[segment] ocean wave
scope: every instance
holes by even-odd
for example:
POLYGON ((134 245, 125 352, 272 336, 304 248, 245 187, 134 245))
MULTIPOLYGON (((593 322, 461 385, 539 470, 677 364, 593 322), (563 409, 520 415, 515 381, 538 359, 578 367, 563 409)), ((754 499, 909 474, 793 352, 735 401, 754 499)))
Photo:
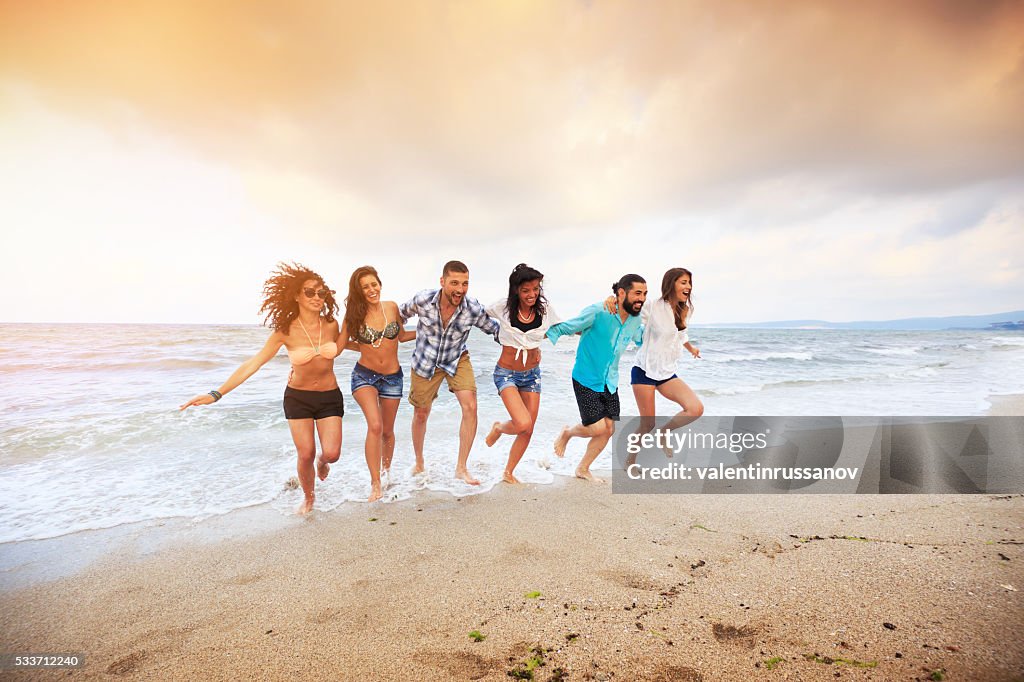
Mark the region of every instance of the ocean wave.
POLYGON ((891 356, 910 356, 917 355, 923 348, 920 346, 916 346, 912 347, 892 348, 873 348, 867 347, 859 349, 866 352, 880 355, 891 356))
POLYGON ((699 389, 696 392, 702 395, 709 396, 724 396, 735 395, 758 392, 765 388, 765 384, 757 384, 753 385, 745 385, 729 387, 725 387, 716 389, 699 389))
POLYGON ((808 361, 814 359, 815 355, 811 352, 806 351, 802 352, 779 352, 767 351, 762 353, 754 353, 731 356, 722 356, 708 355, 706 359, 711 362, 720 363, 744 362, 759 361, 782 360, 793 360, 808 361))
POLYGON ((989 340, 992 349, 1001 351, 1012 350, 1019 350, 1024 348, 1024 336, 1019 337, 994 337, 989 340))
POLYGON ((788 388, 818 386, 833 384, 852 384, 875 380, 878 376, 858 376, 856 377, 832 377, 817 379, 794 379, 756 384, 734 386, 711 389, 700 389, 696 391, 698 394, 712 396, 726 396, 752 393, 765 390, 779 388, 788 388))
POLYGON ((65 361, 61 363, 41 363, 37 362, 17 363, 6 363, 0 366, 0 374, 10 374, 44 370, 48 372, 77 372, 81 373, 98 372, 108 372, 120 370, 129 370, 150 369, 163 371, 186 370, 224 369, 227 363, 219 361, 206 359, 166 358, 155 357, 151 359, 105 362, 99 361, 85 362, 65 361))

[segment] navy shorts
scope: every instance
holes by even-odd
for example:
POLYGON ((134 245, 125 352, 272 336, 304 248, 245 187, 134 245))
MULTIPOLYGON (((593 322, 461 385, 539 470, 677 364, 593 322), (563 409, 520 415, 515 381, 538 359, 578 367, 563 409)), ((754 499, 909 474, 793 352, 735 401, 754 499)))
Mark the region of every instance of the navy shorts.
POLYGON ((631 372, 631 385, 644 385, 659 386, 678 377, 675 373, 669 378, 662 380, 657 380, 649 378, 643 369, 637 366, 633 366, 631 372))
POLYGON ((386 375, 375 372, 356 362, 351 374, 351 394, 360 389, 369 386, 377 390, 379 397, 389 399, 401 399, 403 394, 403 383, 404 375, 401 368, 395 373, 386 375))
POLYGON ((493 379, 499 394, 507 388, 514 387, 523 392, 541 393, 541 371, 539 365, 529 370, 520 371, 494 366, 493 379))
POLYGON ((606 388, 601 393, 592 390, 573 379, 573 387, 583 426, 588 426, 596 423, 607 417, 617 422, 620 418, 620 407, 618 391, 611 393, 606 388))
POLYGON ((286 419, 320 419, 333 416, 344 417, 344 403, 342 394, 339 388, 323 391, 312 391, 296 389, 289 386, 285 390, 283 403, 286 419))

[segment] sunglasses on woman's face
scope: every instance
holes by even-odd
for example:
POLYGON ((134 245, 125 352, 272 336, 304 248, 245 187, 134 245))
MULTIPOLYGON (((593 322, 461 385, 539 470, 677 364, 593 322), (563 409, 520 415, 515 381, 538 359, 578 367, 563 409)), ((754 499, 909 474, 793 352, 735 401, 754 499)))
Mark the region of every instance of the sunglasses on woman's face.
POLYGON ((323 288, 315 290, 311 288, 304 288, 303 292, 306 297, 311 299, 315 296, 319 297, 322 300, 326 300, 327 295, 334 293, 333 290, 328 290, 323 288))

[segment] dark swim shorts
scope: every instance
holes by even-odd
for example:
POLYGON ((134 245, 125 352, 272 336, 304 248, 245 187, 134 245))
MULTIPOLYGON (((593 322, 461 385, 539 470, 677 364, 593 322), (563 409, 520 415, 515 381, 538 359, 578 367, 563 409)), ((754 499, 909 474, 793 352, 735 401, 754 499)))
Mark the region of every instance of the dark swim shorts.
POLYGON ((605 418, 609 418, 616 421, 620 420, 620 405, 618 391, 612 393, 606 389, 599 393, 585 386, 573 379, 573 387, 581 418, 581 423, 586 426, 596 423, 605 418))
POLYGON ((339 387, 325 391, 312 391, 295 389, 289 386, 285 390, 283 403, 286 419, 320 419, 333 416, 344 417, 344 406, 343 397, 339 387))

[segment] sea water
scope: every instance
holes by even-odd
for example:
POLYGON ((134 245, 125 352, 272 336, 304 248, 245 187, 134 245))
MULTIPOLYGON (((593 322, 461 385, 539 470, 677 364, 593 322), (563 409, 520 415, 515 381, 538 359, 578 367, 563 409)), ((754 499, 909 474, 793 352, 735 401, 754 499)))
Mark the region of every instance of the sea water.
MULTIPOLYGON (((269 331, 258 326, 2 324, 0 339, 0 542, 45 538, 133 522, 177 517, 200 519, 266 503, 288 514, 301 502, 301 491, 288 484, 295 475, 296 457, 280 402, 290 366, 283 352, 218 404, 179 412, 178 405, 219 385, 264 343, 269 331)), ((991 395, 1024 393, 1024 333, 977 331, 906 332, 902 331, 760 330, 694 328, 690 339, 701 348, 702 359, 681 358, 678 374, 699 394, 710 415, 974 415, 986 412, 991 395)), ((499 483, 512 439, 506 435, 491 449, 482 441, 494 421, 509 418, 490 378, 500 346, 475 329, 468 340, 478 386, 479 426, 469 468, 483 482, 478 488, 453 480, 461 412, 453 396, 442 387, 429 421, 425 447, 426 475, 412 476, 411 406, 403 399, 396 422, 396 453, 384 502, 408 499, 427 489, 459 496, 484 493, 499 483)), ((564 459, 553 456, 551 444, 562 426, 579 421, 570 380, 577 338, 565 337, 555 346, 543 347, 541 408, 533 439, 515 474, 524 482, 542 484, 572 473, 586 444, 574 438, 564 459)), ((342 456, 325 482, 316 481, 317 509, 328 510, 347 504, 364 503, 369 493, 369 477, 364 457, 365 420, 349 392, 350 372, 359 355, 347 350, 334 364, 345 398, 342 456)), ((624 415, 637 414, 628 379, 634 353, 631 349, 622 359, 619 384, 624 415)), ((413 343, 405 343, 399 353, 408 384, 413 343)), ((606 449, 593 468, 609 469, 611 455, 606 449)), ((674 414, 675 405, 659 399, 658 414, 674 414)))

